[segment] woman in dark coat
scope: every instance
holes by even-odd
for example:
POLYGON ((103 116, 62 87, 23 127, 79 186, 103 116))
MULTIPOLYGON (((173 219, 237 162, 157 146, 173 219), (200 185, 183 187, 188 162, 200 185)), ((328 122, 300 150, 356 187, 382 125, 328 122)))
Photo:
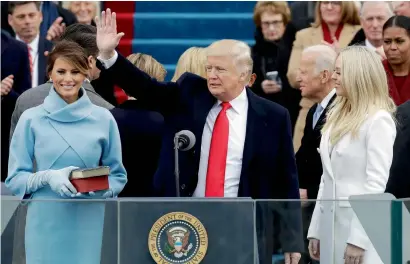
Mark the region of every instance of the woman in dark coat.
POLYGON ((260 96, 277 103, 287 108, 290 114, 293 130, 300 109, 299 102, 301 97, 300 91, 291 88, 286 76, 291 49, 296 32, 296 30, 290 22, 290 11, 286 2, 258 2, 254 11, 254 20, 256 27, 255 39, 256 43, 252 48, 252 55, 254 63, 253 71, 257 76, 255 83, 252 87, 254 92, 260 96), (274 80, 269 79, 267 72, 278 71, 278 78, 274 80))

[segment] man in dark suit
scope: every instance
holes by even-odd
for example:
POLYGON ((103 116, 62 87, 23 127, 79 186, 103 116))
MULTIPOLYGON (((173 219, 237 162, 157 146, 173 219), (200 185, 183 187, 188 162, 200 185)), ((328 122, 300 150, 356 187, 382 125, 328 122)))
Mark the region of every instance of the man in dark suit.
POLYGON ((393 194, 397 198, 410 198, 410 162, 409 164, 410 157, 410 101, 408 101, 397 108, 396 119, 397 117, 397 133, 394 145, 393 152, 393 159, 390 171, 390 176, 386 188, 386 192, 393 194))
MULTIPOLYGON (((326 120, 326 116, 331 104, 336 97, 333 81, 331 77, 333 70, 333 64, 337 56, 336 52, 327 46, 317 45, 308 48, 303 51, 300 66, 300 71, 297 77, 302 95, 316 103, 309 111, 307 115, 301 146, 296 154, 296 161, 298 170, 300 187, 300 195, 302 200, 311 199, 316 199, 322 174, 322 164, 320 156, 317 149, 319 148, 321 137, 321 130, 326 120)), ((303 225, 305 237, 305 251, 303 255, 301 263, 307 264, 311 261, 307 247, 309 242, 306 238, 307 233, 315 205, 315 202, 307 202, 302 202, 303 220, 303 225)))
MULTIPOLYGON (((44 24, 45 30, 42 32, 42 36, 45 37, 48 30, 52 24, 58 17, 63 18, 61 22, 65 24, 65 26, 69 26, 78 22, 76 16, 70 11, 64 8, 59 4, 55 3, 52 1, 44 1, 48 5, 41 5, 41 7, 44 17, 51 17, 47 21, 42 23, 42 27, 44 24), (57 10, 57 17, 53 16, 49 16, 56 12, 53 10, 57 10)), ((9 33, 11 36, 15 37, 15 33, 12 28, 8 23, 8 5, 10 1, 1 1, 1 28, 9 33)))
MULTIPOLYGON (((124 33, 117 34, 115 17, 108 8, 102 15, 102 23, 97 19, 97 42, 100 52, 100 59, 107 73, 117 77, 118 83, 128 94, 149 105, 153 109, 163 114, 165 119, 180 115, 181 121, 178 128, 192 131, 196 137, 196 142, 186 163, 180 164, 181 175, 179 189, 181 196, 190 197, 250 197, 256 199, 299 199, 299 190, 295 160, 293 150, 289 113, 283 107, 257 96, 246 87, 252 72, 252 62, 249 46, 242 42, 234 40, 224 40, 215 42, 208 49, 207 66, 207 80, 190 73, 185 73, 175 82, 158 82, 137 68, 114 50, 124 33), (182 174, 187 168, 191 171, 182 174)), ((285 234, 281 244, 289 263, 298 263, 300 255, 301 246, 299 242, 301 238, 300 227, 300 207, 292 208, 289 204, 284 202, 288 210, 282 213, 279 220, 285 228, 280 231, 285 234)), ((169 184, 174 178, 172 172, 165 175, 155 185, 163 185, 167 196, 176 196, 175 183, 169 184)), ((260 263, 271 263, 272 252, 265 255, 264 244, 260 245, 260 263)), ((262 232, 261 236, 272 238, 269 234, 262 232)))
POLYGON ((32 87, 35 87, 47 81, 46 74, 46 65, 47 59, 45 55, 45 51, 50 51, 53 44, 40 35, 40 25, 43 19, 40 7, 41 2, 14 2, 10 1, 8 7, 9 14, 8 17, 8 23, 13 29, 16 35, 16 39, 26 44, 29 51, 28 53, 30 65, 32 87))
POLYGON ((17 99, 20 94, 31 87, 28 53, 27 47, 22 43, 14 39, 6 32, 2 30, 1 33, 1 78, 2 82, 1 93, 1 110, 2 114, 1 139, 1 148, 2 152, 1 159, 2 166, 1 167, 1 181, 3 182, 7 176, 7 170, 9 147, 9 139, 8 134, 9 132, 12 113, 17 99))

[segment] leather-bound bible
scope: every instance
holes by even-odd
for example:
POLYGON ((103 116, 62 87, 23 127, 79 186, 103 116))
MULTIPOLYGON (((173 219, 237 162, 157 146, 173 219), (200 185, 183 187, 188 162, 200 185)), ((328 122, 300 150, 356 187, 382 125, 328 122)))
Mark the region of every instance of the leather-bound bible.
POLYGON ((107 166, 102 166, 94 168, 79 169, 71 171, 70 180, 71 182, 78 192, 86 192, 106 190, 110 188, 109 187, 108 176, 110 172, 110 168, 107 166))

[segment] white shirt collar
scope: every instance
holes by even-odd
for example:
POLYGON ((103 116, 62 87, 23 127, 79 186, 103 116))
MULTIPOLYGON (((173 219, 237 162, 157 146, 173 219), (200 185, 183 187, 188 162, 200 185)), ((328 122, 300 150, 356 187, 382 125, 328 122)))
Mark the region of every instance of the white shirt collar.
POLYGON ((332 97, 335 95, 336 91, 335 89, 332 89, 329 93, 320 103, 321 107, 323 108, 321 109, 325 109, 329 103, 332 97))
MULTIPOLYGON (((39 33, 31 42, 27 44, 27 43, 25 44, 29 45, 34 53, 37 53, 38 49, 39 41, 39 33)), ((16 39, 24 43, 26 43, 21 39, 19 38, 17 34, 16 35, 16 39)))
POLYGON ((365 40, 365 46, 369 48, 370 48, 370 49, 375 51, 377 48, 378 47, 375 47, 369 42, 367 38, 365 40))
MULTIPOLYGON (((245 108, 248 101, 247 98, 247 94, 245 86, 244 88, 240 94, 240 95, 236 97, 236 98, 229 102, 231 104, 232 108, 235 112, 239 114, 243 113, 242 109, 243 110, 245 108)), ((223 101, 218 100, 217 105, 219 106, 222 102, 223 101)))

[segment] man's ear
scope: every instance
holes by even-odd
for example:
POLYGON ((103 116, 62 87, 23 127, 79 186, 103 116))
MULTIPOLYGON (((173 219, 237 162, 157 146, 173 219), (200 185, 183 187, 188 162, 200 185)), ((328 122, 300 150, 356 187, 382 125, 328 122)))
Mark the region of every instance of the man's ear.
POLYGON ((94 68, 93 61, 96 59, 92 58, 94 57, 90 55, 89 57, 88 55, 87 61, 88 59, 88 63, 90 68, 94 68))
POLYGON ((323 84, 327 83, 330 79, 331 77, 331 73, 329 71, 325 70, 321 73, 321 83, 323 84))
POLYGON ((10 14, 8 14, 8 23, 13 29, 13 22, 12 15, 10 14))

